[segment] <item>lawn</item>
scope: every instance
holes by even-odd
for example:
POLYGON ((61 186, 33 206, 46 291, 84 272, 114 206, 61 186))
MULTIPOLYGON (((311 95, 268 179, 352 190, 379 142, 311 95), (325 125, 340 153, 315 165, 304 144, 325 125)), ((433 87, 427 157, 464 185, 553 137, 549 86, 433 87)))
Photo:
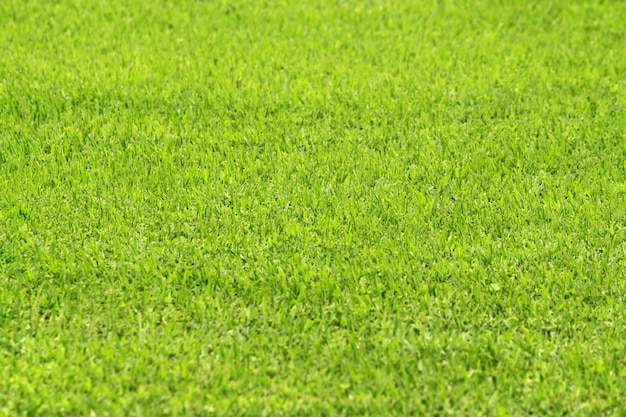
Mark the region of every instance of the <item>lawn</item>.
POLYGON ((411 415, 613 415, 626 413, 626 27, 626 3, 583 0, 480 1, 114 0, 0 1, 0 416, 411 415))

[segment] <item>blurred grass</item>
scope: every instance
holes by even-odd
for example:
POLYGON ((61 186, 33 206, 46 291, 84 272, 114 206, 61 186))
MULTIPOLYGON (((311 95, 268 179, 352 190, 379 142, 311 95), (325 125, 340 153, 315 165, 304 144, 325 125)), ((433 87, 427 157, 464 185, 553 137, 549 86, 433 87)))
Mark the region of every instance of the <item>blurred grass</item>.
POLYGON ((623 410, 624 314, 624 94, 626 9, 620 2, 433 2, 429 1, 309 2, 140 2, 64 1, 0 3, 0 257, 0 413, 7 415, 208 415, 564 414, 579 415, 619 414, 623 410))

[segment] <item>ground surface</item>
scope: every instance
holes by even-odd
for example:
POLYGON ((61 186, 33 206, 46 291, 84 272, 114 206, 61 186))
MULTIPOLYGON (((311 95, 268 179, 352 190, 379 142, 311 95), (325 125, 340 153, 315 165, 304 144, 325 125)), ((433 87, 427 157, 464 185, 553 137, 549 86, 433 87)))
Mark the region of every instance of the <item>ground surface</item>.
POLYGON ((587 1, 157 1, 1 1, 0 7, 0 415, 344 415, 611 414, 625 411, 626 397, 626 241, 626 3, 587 1))

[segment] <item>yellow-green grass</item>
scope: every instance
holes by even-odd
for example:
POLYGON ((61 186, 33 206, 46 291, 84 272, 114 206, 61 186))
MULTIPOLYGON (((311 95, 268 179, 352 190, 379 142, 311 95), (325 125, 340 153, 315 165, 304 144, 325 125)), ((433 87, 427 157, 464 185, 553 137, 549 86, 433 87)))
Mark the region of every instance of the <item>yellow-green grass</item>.
POLYGON ((607 415, 626 413, 626 243, 626 3, 619 1, 301 1, 28 0, 0 2, 0 416, 121 415, 607 415))

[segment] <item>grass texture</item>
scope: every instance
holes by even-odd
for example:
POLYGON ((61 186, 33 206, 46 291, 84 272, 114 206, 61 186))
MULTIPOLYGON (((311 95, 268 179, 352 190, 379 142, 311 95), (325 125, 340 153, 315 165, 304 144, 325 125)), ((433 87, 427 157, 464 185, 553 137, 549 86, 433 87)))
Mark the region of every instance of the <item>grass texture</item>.
POLYGON ((222 415, 610 415, 626 413, 626 199, 626 3, 583 0, 477 1, 115 0, 1 1, 0 6, 0 416, 222 415))

